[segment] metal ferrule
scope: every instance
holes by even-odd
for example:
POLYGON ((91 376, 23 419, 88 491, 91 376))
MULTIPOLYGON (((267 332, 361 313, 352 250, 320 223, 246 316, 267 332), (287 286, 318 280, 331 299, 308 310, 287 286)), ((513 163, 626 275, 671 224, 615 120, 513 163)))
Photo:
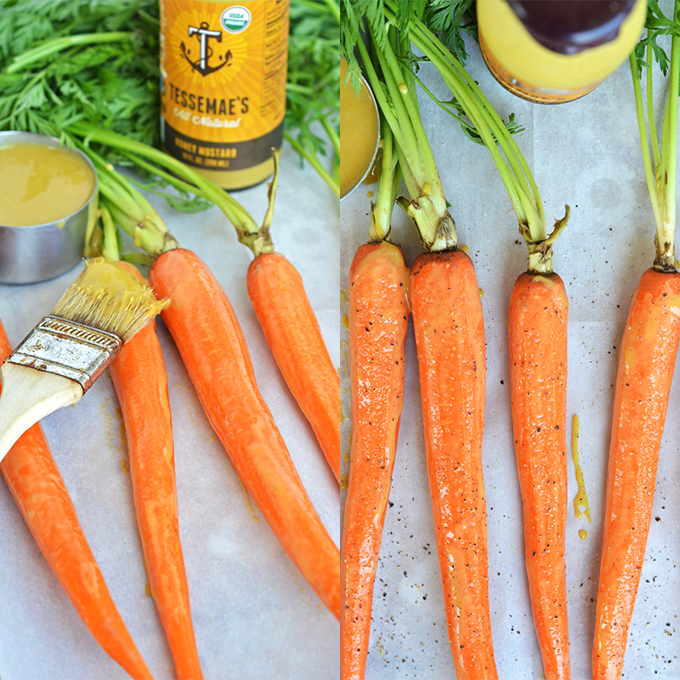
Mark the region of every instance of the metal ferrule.
POLYGON ((123 346, 122 340, 114 334, 100 330, 55 316, 49 315, 44 317, 7 359, 7 362, 27 366, 62 376, 78 382, 85 392, 117 355, 123 346))

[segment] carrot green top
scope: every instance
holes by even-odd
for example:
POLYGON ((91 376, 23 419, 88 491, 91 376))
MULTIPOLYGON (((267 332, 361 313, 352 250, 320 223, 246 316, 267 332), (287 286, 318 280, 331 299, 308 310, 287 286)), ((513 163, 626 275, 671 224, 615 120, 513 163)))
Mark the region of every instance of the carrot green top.
MULTIPOLYGON (((256 256, 274 250, 269 231, 272 222, 279 167, 279 153, 274 153, 274 176, 269 188, 268 206, 262 225, 258 226, 248 212, 231 196, 188 166, 166 154, 146 145, 90 124, 76 123, 69 128, 70 132, 84 137, 83 143, 76 140, 76 144, 90 157, 98 172, 100 194, 113 220, 135 239, 135 245, 142 248, 152 260, 168 250, 180 247, 157 212, 148 201, 134 186, 135 182, 118 172, 88 145, 91 140, 119 150, 137 165, 164 179, 170 184, 187 192, 196 194, 210 201, 220 208, 236 228, 240 242, 248 246, 256 256)), ((106 229, 106 216, 102 220, 106 229)), ((91 238, 89 233, 86 242, 91 238)))
POLYGON ((629 57, 633 80, 638 124, 647 183, 656 223, 656 254, 654 268, 660 271, 675 271, 674 237, 676 204, 678 102, 680 70, 680 38, 677 31, 680 26, 680 2, 675 0, 673 21, 668 21, 660 11, 656 2, 650 3, 650 13, 647 20, 648 36, 629 57), (670 85, 664 113, 662 133, 660 145, 655 126, 653 102, 652 56, 654 52, 665 75, 668 67, 666 55, 656 43, 656 34, 673 32, 670 67, 670 85), (640 79, 642 64, 646 72, 646 102, 649 131, 647 136, 640 79), (640 61, 646 43, 647 51, 646 63, 640 61), (653 154, 650 158, 650 145, 653 154))
POLYGON ((390 221, 402 177, 394 147, 394 139, 390 128, 383 119, 381 129, 380 152, 380 163, 376 201, 371 203, 369 243, 377 243, 385 240, 389 241, 391 228, 390 221))
POLYGON ((130 219, 119 224, 134 237, 138 246, 142 247, 152 258, 167 250, 178 247, 177 242, 168 238, 169 232, 156 212, 134 187, 130 180, 117 173, 90 146, 91 142, 102 144, 123 154, 136 165, 183 191, 201 196, 220 208, 236 229, 239 241, 250 248, 256 256, 275 250, 269 232, 273 216, 273 208, 278 176, 279 153, 274 153, 275 171, 269 191, 269 204, 263 223, 259 226, 245 208, 227 192, 219 188, 191 167, 155 148, 89 123, 79 122, 70 125, 66 131, 75 137, 78 145, 91 159, 98 171, 101 193, 109 199, 109 204, 117 205, 120 210, 112 215, 117 222, 121 214, 126 214, 130 219))
MULTIPOLYGON (((511 119, 507 127, 473 79, 458 61, 418 17, 425 5, 415 1, 380 0, 345 0, 346 12, 343 41, 347 54, 349 44, 356 44, 375 92, 380 86, 360 37, 356 15, 364 12, 385 83, 377 99, 395 135, 407 185, 412 198, 409 214, 417 223, 426 250, 438 250, 440 242, 455 244, 455 227, 450 219, 451 238, 447 242, 439 232, 439 225, 434 218, 448 212, 441 205, 443 194, 430 148, 422 128, 414 86, 417 81, 436 102, 463 124, 469 135, 474 135, 488 148, 498 169, 518 218, 520 232, 527 243, 529 251, 529 270, 544 273, 552 272, 552 245, 567 223, 569 215, 568 206, 564 217, 556 222, 552 233, 548 236, 543 203, 528 165, 508 128, 515 124, 511 119), (437 69, 454 96, 455 102, 439 102, 413 73, 409 46, 411 41, 437 69), (462 112, 472 123, 463 122, 457 112, 462 112)), ((358 68, 357 64, 349 59, 350 67, 358 68)))
MULTIPOLYGON (((436 252, 455 249, 457 241, 455 225, 449 212, 433 154, 423 127, 418 103, 415 79, 407 58, 408 44, 395 28, 383 22, 382 16, 368 16, 368 29, 371 38, 375 64, 371 59, 361 33, 363 24, 362 13, 368 13, 376 3, 344 0, 341 31, 344 53, 352 73, 358 70, 359 66, 352 49, 356 46, 378 105, 394 139, 394 145, 411 201, 406 210, 416 225, 425 251, 436 252)), ((353 83, 359 83, 359 78, 354 78, 353 83)))

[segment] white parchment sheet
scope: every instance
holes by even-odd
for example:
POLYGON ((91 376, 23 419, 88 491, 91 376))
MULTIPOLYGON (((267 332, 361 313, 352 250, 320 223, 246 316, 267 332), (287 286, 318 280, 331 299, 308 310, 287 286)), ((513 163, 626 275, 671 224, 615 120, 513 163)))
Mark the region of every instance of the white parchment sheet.
MULTIPOLYGON (((571 205, 571 221, 555 245, 554 269, 564 280, 570 301, 569 324, 568 437, 573 413, 580 417, 580 454, 593 522, 576 519, 570 503, 578 492, 573 465, 569 458, 569 511, 566 548, 572 680, 591 678, 591 661, 613 396, 619 345, 632 294, 643 271, 654 262, 654 220, 645 182, 629 67, 627 62, 596 90, 576 102, 554 106, 534 105, 510 95, 489 75, 476 45, 472 46, 467 68, 505 120, 512 111, 526 131, 516 138, 533 172, 545 204, 549 226, 571 205), (578 537, 579 528, 588 530, 585 541, 578 537)), ((512 284, 527 265, 527 248, 518 232, 515 214, 488 150, 469 142, 457 124, 420 91, 422 114, 462 245, 468 245, 482 291, 487 349, 487 393, 483 456, 488 515, 489 583, 494 648, 500 678, 518 680, 542 678, 543 674, 531 612, 524 564, 522 512, 511 426, 507 317, 512 284)), ((395 468, 374 595, 373 620, 366 680, 447 679, 455 677, 447 634, 426 470, 417 362, 411 326, 408 338, 406 388, 395 468)), ((679 602, 680 500, 680 390, 676 379, 671 395, 660 458, 651 531, 626 654, 623 677, 633 680, 680 678, 679 602)), ((363 185, 341 203, 343 313, 347 313, 348 270, 355 251, 368 237, 369 192, 376 187, 363 185)), ((402 245, 409 266, 421 251, 414 227, 399 208, 394 209, 393 242, 402 245)), ((348 455, 351 426, 346 328, 341 329, 344 413, 343 452, 348 455)), ((432 91, 447 101, 451 96, 433 67, 423 65, 419 73, 432 91)))
MULTIPOLYGON (((284 552, 236 474, 225 451, 209 425, 173 341, 159 317, 158 329, 168 370, 174 430, 180 530, 188 578, 197 644, 205 678, 217 680, 336 680, 339 672, 339 624, 321 603, 284 552)), ((74 503, 84 531, 120 613, 155 678, 163 680, 177 677, 153 600, 145 594, 146 578, 134 509, 123 424, 113 385, 107 371, 77 405, 59 410, 42 421, 44 431, 74 503)), ((0 676, 4 680, 111 680, 130 677, 100 647, 86 628, 38 550, 4 482, 0 481, 0 676)), ((161 197, 149 197, 183 247, 194 250, 209 266, 226 292, 242 325, 259 384, 313 502, 335 542, 339 542, 339 487, 309 426, 282 379, 247 296, 245 275, 253 255, 237 241, 235 230, 218 209, 187 216, 171 209, 161 197)), ((339 365, 339 236, 337 199, 309 166, 301 170, 298 156, 288 147, 284 151, 272 233, 275 245, 300 272, 335 365, 339 365)), ((0 286, 0 315, 11 343, 16 346, 44 314, 49 313, 81 267, 49 282, 22 286, 0 286)), ((259 222, 265 213, 267 188, 265 184, 233 194, 259 222)))

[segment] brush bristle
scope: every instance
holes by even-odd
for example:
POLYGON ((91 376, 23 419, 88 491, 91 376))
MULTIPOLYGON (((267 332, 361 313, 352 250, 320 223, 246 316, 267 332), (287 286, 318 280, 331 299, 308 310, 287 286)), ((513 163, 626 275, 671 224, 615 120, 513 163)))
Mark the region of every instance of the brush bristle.
POLYGON ((169 304, 168 300, 158 301, 151 289, 123 268, 102 258, 94 258, 85 262, 85 269, 64 294, 52 313, 56 316, 114 334, 121 338, 124 343, 128 341, 164 308, 169 304))

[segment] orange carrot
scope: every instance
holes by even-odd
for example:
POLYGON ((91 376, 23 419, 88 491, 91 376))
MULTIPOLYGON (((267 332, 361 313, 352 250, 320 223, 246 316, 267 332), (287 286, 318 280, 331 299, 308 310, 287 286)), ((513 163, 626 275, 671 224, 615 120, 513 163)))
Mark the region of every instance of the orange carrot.
POLYGON ((338 618, 340 613, 340 567, 339 552, 312 506, 272 416, 258 390, 250 358, 240 326, 223 290, 203 262, 191 251, 176 248, 159 255, 150 270, 150 282, 159 298, 171 298, 171 305, 164 311, 163 318, 175 341, 210 423, 226 449, 236 470, 287 553, 330 611, 338 618))
MULTIPOLYGON (((37 423, 23 435, 0 464, 0 470, 39 548, 85 624, 103 649, 133 677, 140 680, 149 680, 152 676, 137 649, 118 612, 80 526, 73 504, 40 427, 37 423)), ((11 352, 11 348, 0 323, 0 364, 11 352)))
MULTIPOLYGON (((659 453, 680 336, 680 275, 676 270, 674 241, 676 206, 678 99, 680 87, 680 36, 673 34, 669 79, 660 145, 656 134, 651 70, 653 65, 652 52, 649 47, 647 63, 647 107, 643 103, 639 69, 635 51, 629 56, 645 173, 656 224, 654 266, 643 273, 633 297, 620 347, 614 398, 602 550, 593 649, 593 679, 598 680, 615 680, 621 677, 629 627, 632 619, 650 525, 659 453), (649 117, 649 137, 644 114, 646 109, 649 117)), ((673 15, 674 22, 680 20, 680 2, 675 1, 673 15)))
POLYGON ((445 598, 449 638, 457 677, 467 680, 484 680, 497 677, 493 651, 488 592, 486 508, 481 457, 485 402, 485 339, 480 294, 472 262, 463 251, 420 254, 411 268, 410 293, 420 375, 428 472, 440 566, 445 598))
POLYGON ((288 386, 303 412, 309 421, 330 466, 339 482, 340 476, 340 391, 339 376, 332 363, 322 337, 319 325, 306 295, 301 277, 291 263, 281 254, 274 252, 258 255, 250 264, 247 277, 248 294, 272 352, 288 386))
POLYGON ((542 274, 528 272, 519 276, 511 294, 509 321, 512 413, 516 456, 523 503, 526 566, 534 619, 546 680, 566 680, 570 677, 565 558, 565 531, 567 511, 566 406, 567 364, 567 326, 568 300, 562 279, 556 273, 542 274))
POLYGON ((179 533, 172 428, 166 369, 154 321, 125 345, 110 367, 110 372, 121 406, 126 432, 135 505, 150 588, 170 646, 179 680, 200 680, 202 675, 192 623, 188 588, 179 533))
POLYGON ((651 517, 658 459, 676 356, 680 339, 680 274, 649 269, 643 273, 639 286, 634 295, 620 348, 614 403, 614 415, 610 447, 603 544, 597 602, 593 659, 593 678, 610 680, 621 677, 627 637, 640 578, 651 517))
POLYGON ((343 614, 341 621, 341 680, 363 680, 369 642, 374 581, 377 566, 395 456, 399 424, 403 403, 405 364, 405 345, 409 312, 407 295, 408 271, 400 248, 384 241, 378 244, 367 244, 359 248, 351 265, 349 311, 353 417, 353 433, 349 482, 346 501, 342 543, 343 614))

